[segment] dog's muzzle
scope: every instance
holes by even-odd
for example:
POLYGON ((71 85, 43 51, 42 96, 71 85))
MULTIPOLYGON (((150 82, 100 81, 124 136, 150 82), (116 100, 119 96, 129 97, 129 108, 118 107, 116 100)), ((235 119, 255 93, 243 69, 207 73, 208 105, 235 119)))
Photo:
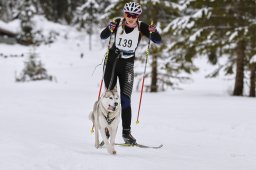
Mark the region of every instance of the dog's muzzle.
POLYGON ((115 111, 116 110, 116 106, 113 106, 109 105, 108 110, 115 111))

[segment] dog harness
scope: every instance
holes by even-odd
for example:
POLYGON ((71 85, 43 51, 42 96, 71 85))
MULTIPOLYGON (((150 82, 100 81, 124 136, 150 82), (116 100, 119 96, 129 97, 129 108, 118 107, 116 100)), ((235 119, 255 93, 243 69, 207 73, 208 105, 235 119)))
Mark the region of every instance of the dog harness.
POLYGON ((108 112, 107 116, 103 115, 105 118, 109 126, 113 121, 114 121, 115 117, 111 119, 109 117, 110 112, 108 112))
MULTIPOLYGON (((114 121, 116 117, 115 117, 111 119, 110 118, 109 114, 111 113, 109 112, 108 112, 106 117, 103 113, 102 115, 103 115, 105 119, 109 126, 113 121, 114 121)), ((98 101, 97 106, 98 107, 100 108, 98 109, 101 109, 101 107, 99 107, 100 103, 98 101)))

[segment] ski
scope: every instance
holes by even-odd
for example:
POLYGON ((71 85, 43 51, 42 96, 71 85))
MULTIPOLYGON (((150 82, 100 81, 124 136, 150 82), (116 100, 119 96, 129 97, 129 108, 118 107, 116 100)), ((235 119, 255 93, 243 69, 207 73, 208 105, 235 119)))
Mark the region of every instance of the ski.
POLYGON ((115 145, 127 147, 132 147, 147 148, 158 149, 163 147, 163 145, 162 144, 158 146, 151 146, 139 144, 138 143, 134 144, 120 143, 115 143, 115 145))
MULTIPOLYGON (((151 146, 139 144, 138 143, 134 144, 120 143, 115 143, 115 145, 126 147, 133 147, 146 148, 159 149, 163 147, 163 145, 161 144, 158 146, 151 146)), ((104 142, 103 140, 100 144, 100 147, 103 147, 104 146, 104 142)))

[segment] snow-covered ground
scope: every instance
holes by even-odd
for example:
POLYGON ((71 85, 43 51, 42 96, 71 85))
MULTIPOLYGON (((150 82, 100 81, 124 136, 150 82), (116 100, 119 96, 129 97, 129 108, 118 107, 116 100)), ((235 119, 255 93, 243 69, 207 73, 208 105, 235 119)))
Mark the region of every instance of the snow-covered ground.
MULTIPOLYGON (((116 147, 117 155, 109 155, 105 149, 94 149, 94 137, 90 132, 91 123, 88 119, 88 115, 92 108, 94 102, 97 98, 102 71, 102 67, 98 67, 93 75, 94 68, 100 63, 106 50, 99 42, 97 38, 94 38, 93 51, 89 51, 86 37, 79 36, 75 37, 75 33, 72 39, 59 41, 54 44, 37 48, 40 58, 50 74, 58 79, 54 82, 44 81, 25 83, 14 83, 15 71, 18 73, 22 69, 25 58, 5 58, 0 56, 0 170, 97 170, 101 169, 108 170, 228 170, 256 170, 256 123, 255 98, 241 97, 232 97, 228 95, 232 88, 232 82, 226 81, 221 78, 213 79, 205 79, 204 76, 208 70, 205 62, 200 60, 198 63, 203 69, 193 76, 195 82, 181 86, 185 89, 181 91, 171 91, 152 94, 144 93, 139 126, 135 124, 139 98, 139 92, 133 92, 133 117, 132 126, 133 134, 139 143, 150 145, 164 144, 163 148, 157 150, 151 149, 116 147), (83 51, 84 57, 79 57, 83 51)), ((0 53, 9 54, 27 54, 31 48, 17 45, 13 46, 0 44, 0 53)), ((122 142, 121 133, 121 128, 118 129, 117 142, 122 142)))

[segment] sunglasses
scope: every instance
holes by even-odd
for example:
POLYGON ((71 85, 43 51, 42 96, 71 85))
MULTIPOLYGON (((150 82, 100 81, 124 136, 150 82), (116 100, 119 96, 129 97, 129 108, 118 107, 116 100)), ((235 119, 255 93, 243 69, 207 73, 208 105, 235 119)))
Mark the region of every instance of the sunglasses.
POLYGON ((132 18, 135 19, 139 17, 139 15, 135 14, 127 13, 126 11, 126 14, 128 18, 132 18))

